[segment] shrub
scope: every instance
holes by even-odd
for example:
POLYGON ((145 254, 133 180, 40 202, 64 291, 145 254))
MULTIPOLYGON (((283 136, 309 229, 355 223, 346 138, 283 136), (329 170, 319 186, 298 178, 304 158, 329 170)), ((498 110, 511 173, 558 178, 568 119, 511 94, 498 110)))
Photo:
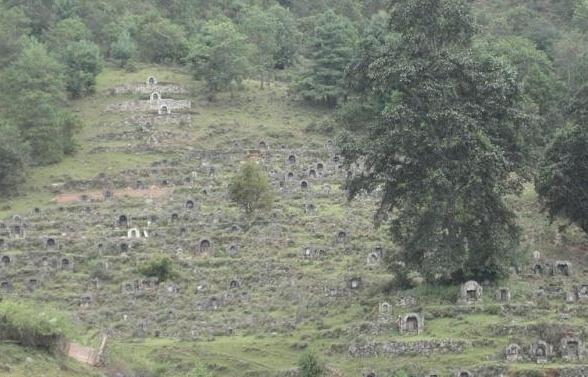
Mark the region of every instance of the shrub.
POLYGON ((265 173, 255 162, 249 161, 242 165, 240 171, 233 179, 229 187, 229 193, 231 200, 243 208, 248 215, 251 215, 258 210, 266 210, 270 209, 273 201, 273 197, 270 182, 265 173))
POLYGON ((139 269, 140 273, 147 277, 157 277, 159 282, 162 282, 172 278, 176 275, 173 269, 173 264, 171 260, 167 257, 160 257, 145 263, 139 269))
POLYGON ((320 377, 325 375, 326 370, 321 360, 316 356, 314 352, 308 351, 303 354, 299 362, 300 377, 320 377))

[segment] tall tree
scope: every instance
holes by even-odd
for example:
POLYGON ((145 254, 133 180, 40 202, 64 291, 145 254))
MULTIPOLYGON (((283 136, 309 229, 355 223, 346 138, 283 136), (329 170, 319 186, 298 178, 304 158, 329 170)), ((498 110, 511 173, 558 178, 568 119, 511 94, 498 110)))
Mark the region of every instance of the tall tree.
POLYGON ((102 68, 102 59, 99 48, 97 45, 90 41, 82 40, 82 41, 71 43, 67 48, 64 54, 63 60, 66 67, 66 88, 72 97, 77 98, 94 93, 96 81, 96 77, 100 72, 102 68))
POLYGON ((22 46, 20 42, 20 38, 28 34, 29 30, 28 26, 29 22, 23 11, 19 8, 7 8, 0 4, 0 66, 4 67, 17 56, 20 51, 22 46))
POLYGON ((111 46, 111 54, 112 58, 120 61, 121 67, 124 67, 130 59, 134 57, 136 53, 136 46, 134 42, 131 37, 129 32, 125 30, 119 34, 117 39, 111 46))
POLYGON ((148 17, 147 21, 142 24, 137 35, 138 45, 143 57, 148 61, 157 63, 172 62, 180 62, 186 55, 188 51, 188 44, 185 31, 182 27, 167 19, 154 16, 153 18, 148 17))
POLYGON ((193 41, 190 53, 187 59, 195 78, 204 80, 211 95, 217 92, 230 89, 231 90, 240 85, 243 79, 247 77, 251 68, 250 61, 251 51, 255 48, 247 42, 247 37, 238 31, 233 22, 226 18, 220 18, 207 22, 204 26, 201 35, 193 41))
POLYGON ((42 44, 33 40, 28 40, 23 50, 17 59, 0 74, 0 87, 4 93, 11 93, 12 97, 4 106, 6 117, 18 127, 23 138, 31 147, 31 158, 33 163, 44 164, 56 162, 62 159, 64 154, 73 152, 74 147, 73 134, 78 121, 64 110, 65 100, 65 90, 64 67, 53 58, 42 44))
POLYGON ((22 141, 20 134, 17 128, 5 122, 0 122, 0 195, 5 196, 9 196, 15 193, 19 185, 23 184, 25 177, 25 169, 27 165, 28 155, 29 149, 27 144, 22 141))
POLYGON ((486 54, 478 55, 472 52, 472 38, 476 29, 469 6, 463 0, 398 0, 393 3, 390 14, 390 31, 399 36, 389 40, 380 56, 365 55, 368 61, 356 62, 352 68, 351 81, 358 77, 369 82, 350 82, 357 91, 353 100, 370 104, 363 112, 363 116, 342 117, 345 132, 341 136, 340 144, 347 163, 358 162, 363 169, 348 180, 347 186, 352 197, 362 191, 382 190, 377 220, 388 219, 392 236, 400 249, 397 256, 408 269, 418 272, 430 282, 459 281, 470 278, 497 278, 507 273, 519 239, 519 230, 515 222, 515 215, 503 199, 506 194, 517 193, 522 189, 520 178, 524 171, 525 154, 520 135, 527 118, 521 108, 522 97, 516 73, 501 60, 486 54))
POLYGON ((267 11, 277 20, 277 29, 276 38, 277 48, 274 53, 274 57, 275 68, 282 69, 291 66, 297 61, 297 57, 302 39, 302 34, 298 29, 296 21, 293 14, 287 9, 276 4, 267 11))
POLYGON ((310 38, 310 42, 308 47, 309 53, 310 65, 302 74, 296 86, 296 90, 305 100, 333 107, 345 96, 344 83, 345 68, 351 63, 357 39, 357 33, 353 25, 346 17, 336 15, 333 10, 328 10, 317 18, 315 27, 310 38))
POLYGON ((579 226, 584 232, 588 233, 588 193, 586 189, 588 185, 588 85, 585 84, 575 95, 570 108, 570 117, 571 124, 559 131, 547 149, 541 161, 535 184, 543 210, 548 212, 550 219, 563 218, 579 226))
POLYGON ((588 127, 584 125, 571 125, 560 130, 556 135, 552 143, 548 148, 541 162, 539 172, 536 181, 536 187, 543 209, 548 212, 550 219, 563 218, 579 226, 584 232, 588 233, 588 193, 586 189, 588 185, 588 127))
POLYGON ((270 12, 265 11, 258 7, 249 7, 246 11, 241 21, 241 27, 245 35, 247 35, 249 42, 256 47, 253 51, 252 57, 253 61, 253 66, 260 80, 260 87, 264 88, 264 83, 269 82, 269 77, 271 72, 275 65, 275 55, 279 48, 277 43, 278 21, 270 12))

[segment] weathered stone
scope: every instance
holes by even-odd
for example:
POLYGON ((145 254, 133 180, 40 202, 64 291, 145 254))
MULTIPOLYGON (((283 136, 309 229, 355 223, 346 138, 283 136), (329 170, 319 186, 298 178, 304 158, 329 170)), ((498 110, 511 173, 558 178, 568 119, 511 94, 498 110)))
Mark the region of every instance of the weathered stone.
POLYGON ((424 315, 417 313, 410 313, 399 317, 399 330, 401 334, 406 335, 417 335, 421 334, 424 330, 424 315))
POLYGON ((460 292, 459 303, 466 304, 472 304, 477 302, 481 300, 482 296, 483 289, 477 282, 473 281, 469 281, 461 285, 460 292))

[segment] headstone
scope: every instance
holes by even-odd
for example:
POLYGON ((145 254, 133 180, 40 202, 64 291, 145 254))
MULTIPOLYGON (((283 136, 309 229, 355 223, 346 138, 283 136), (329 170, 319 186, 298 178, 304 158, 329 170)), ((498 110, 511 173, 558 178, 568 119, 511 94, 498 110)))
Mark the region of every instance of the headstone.
POLYGON ((512 344, 508 345, 505 351, 505 357, 507 361, 517 361, 522 360, 522 351, 521 347, 517 344, 512 344))
POLYGON ((424 330, 424 315, 416 313, 411 313, 400 317, 399 322, 399 330, 401 334, 406 335, 416 335, 421 334, 424 330))
POLYGON ((475 281, 469 281, 461 285, 460 294, 460 298, 458 301, 463 304, 472 304, 477 302, 481 300, 482 296, 482 292, 483 290, 481 286, 475 281))

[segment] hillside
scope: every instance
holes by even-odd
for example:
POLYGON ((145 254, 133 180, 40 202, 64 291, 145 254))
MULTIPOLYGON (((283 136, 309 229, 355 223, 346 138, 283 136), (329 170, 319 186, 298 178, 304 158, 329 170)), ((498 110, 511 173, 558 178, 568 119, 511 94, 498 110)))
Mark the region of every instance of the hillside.
POLYGON ((68 312, 87 331, 87 345, 95 345, 99 333, 110 334, 105 367, 91 370, 71 361, 57 359, 10 344, 0 346, 0 376, 28 376, 34 368, 45 376, 180 376, 203 364, 216 376, 265 376, 290 375, 304 349, 313 348, 325 359, 333 376, 389 376, 401 368, 420 376, 588 376, 581 357, 586 333, 585 273, 588 269, 584 236, 571 227, 561 233, 538 213, 534 191, 530 187, 523 197, 510 199, 519 216, 530 257, 507 281, 490 285, 465 289, 465 302, 460 302, 460 287, 420 288, 403 291, 390 286, 391 278, 382 261, 395 250, 384 229, 375 229, 372 221, 377 197, 364 196, 349 203, 340 187, 346 174, 332 141, 314 131, 328 113, 303 107, 288 95, 288 85, 279 81, 261 91, 256 83, 247 83, 246 90, 232 98, 227 94, 210 103, 201 93, 200 85, 180 70, 148 65, 132 74, 110 68, 98 76, 96 95, 73 102, 72 108, 84 121, 77 154, 53 166, 32 169, 24 195, 2 203, 0 240, 2 298, 26 298, 51 303, 68 312), (277 196, 272 210, 251 223, 227 198, 227 183, 245 159, 256 159, 269 174, 277 196), (177 277, 161 284, 138 273, 138 266, 161 255, 171 257, 177 277), (506 362, 505 352, 510 344, 517 344, 510 355, 518 361, 506 362), (172 114, 156 114, 163 103, 170 106, 172 114), (150 93, 161 93, 162 100, 150 99, 150 93), (146 83, 150 76, 157 78, 157 84, 146 83), (398 329, 400 317, 405 331, 398 329))

